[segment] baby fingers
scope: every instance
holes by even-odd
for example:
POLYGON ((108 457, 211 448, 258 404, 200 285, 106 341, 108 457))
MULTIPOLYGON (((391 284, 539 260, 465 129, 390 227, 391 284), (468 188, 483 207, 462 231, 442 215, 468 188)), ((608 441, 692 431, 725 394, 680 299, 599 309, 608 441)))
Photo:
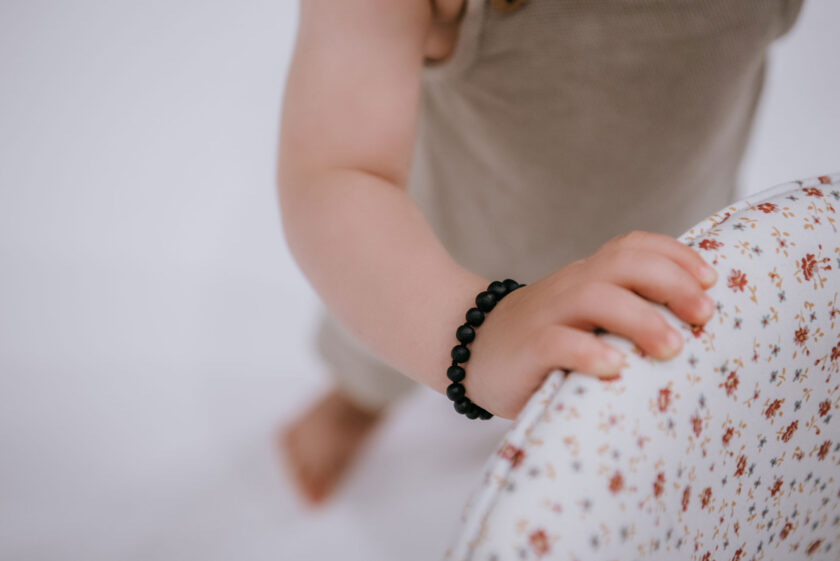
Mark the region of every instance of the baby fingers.
POLYGON ((624 364, 624 355, 619 351, 592 333, 583 331, 564 325, 550 325, 542 330, 539 336, 532 341, 531 352, 533 358, 541 368, 559 368, 581 372, 595 376, 608 378, 617 375, 624 364))
POLYGON ((589 330, 600 328, 621 335, 634 342, 647 353, 661 359, 673 358, 681 349, 683 341, 680 333, 669 325, 663 316, 651 302, 629 290, 608 282, 589 282, 576 290, 575 297, 566 299, 565 305, 557 307, 558 322, 578 329, 589 330))

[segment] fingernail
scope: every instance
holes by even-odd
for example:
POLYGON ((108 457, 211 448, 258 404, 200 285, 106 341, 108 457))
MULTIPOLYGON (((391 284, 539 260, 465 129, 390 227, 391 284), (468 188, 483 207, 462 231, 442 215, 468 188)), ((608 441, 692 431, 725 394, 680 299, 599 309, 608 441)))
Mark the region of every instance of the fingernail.
POLYGON ((612 367, 622 366, 624 364, 625 358, 624 354, 614 349, 609 349, 606 354, 606 362, 612 367))
POLYGON ((701 304, 702 308, 704 314, 708 314, 715 310, 715 304, 713 299, 706 294, 704 294, 701 300, 701 304))
POLYGON ((704 282, 710 284, 714 284, 717 279, 717 273, 715 269, 710 266, 706 265, 701 268, 701 277, 704 282))
POLYGON ((666 340, 667 347, 669 351, 676 351, 680 348, 682 341, 682 337, 676 330, 672 330, 667 333, 666 340))

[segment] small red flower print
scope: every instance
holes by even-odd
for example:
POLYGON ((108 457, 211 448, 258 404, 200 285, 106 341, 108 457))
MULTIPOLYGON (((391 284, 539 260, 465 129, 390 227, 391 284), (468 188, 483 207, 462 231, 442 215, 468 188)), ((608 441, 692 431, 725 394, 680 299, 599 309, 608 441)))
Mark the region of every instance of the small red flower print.
POLYGON ((696 411, 695 414, 690 418, 692 429, 696 437, 699 437, 702 431, 702 420, 699 415, 696 411))
POLYGON ((746 458, 744 455, 740 455, 738 459, 735 472, 734 471, 734 476, 739 477, 743 475, 745 470, 746 464, 746 458))
POLYGON ((703 556, 701 559, 701 561, 710 561, 711 559, 711 555, 710 551, 707 551, 703 556))
POLYGON ((818 265, 815 254, 808 253, 800 260, 800 266, 804 277, 806 281, 809 281, 812 277, 818 265))
POLYGON ((723 243, 719 241, 707 238, 702 240, 698 244, 699 247, 704 250, 714 250, 718 249, 723 246, 723 243))
POLYGON ((807 326, 803 326, 796 330, 794 334, 794 342, 800 346, 804 345, 808 338, 809 330, 807 326))
POLYGON ((783 400, 778 399, 774 399, 774 401, 768 405, 764 413, 765 417, 769 419, 773 418, 779 410, 782 404, 783 400))
POLYGON ((767 214, 771 213, 777 210, 777 205, 773 203, 765 202, 758 205, 757 206, 758 209, 767 214))
POLYGON ((662 493, 664 489, 665 477, 663 472, 659 472, 656 477, 656 479, 653 484, 653 489, 654 497, 659 497, 662 493))
POLYGON ((732 561, 740 561, 745 553, 743 549, 744 548, 738 548, 740 549, 736 550, 732 558, 732 561))
POLYGON ((732 437, 734 432, 734 428, 732 427, 728 427, 724 433, 722 437, 722 442, 724 446, 728 445, 732 437))
POLYGON ((818 409, 819 416, 822 417, 826 415, 829 411, 831 406, 831 403, 829 399, 825 400, 819 404, 818 409))
POLYGON ((780 539, 783 540, 788 536, 790 532, 793 528, 792 524, 790 522, 786 522, 779 534, 780 539))
POLYGON ((616 471, 614 475, 610 478, 608 486, 609 490, 614 494, 615 494, 622 490, 624 485, 624 480, 620 471, 616 471))
POLYGON ((704 332, 705 334, 704 326, 700 325, 691 325, 690 327, 690 331, 692 335, 696 338, 702 337, 701 336, 704 332))
POLYGON ((782 484, 782 478, 776 478, 773 485, 769 488, 771 495, 771 497, 775 497, 776 494, 780 491, 782 484))
POLYGON ((667 387, 660 389, 658 393, 657 406, 660 412, 665 412, 670 404, 671 393, 671 389, 667 387))
POLYGON ((832 362, 837 361, 840 357, 840 343, 839 343, 833 347, 831 351, 831 354, 830 359, 832 362))
POLYGON ((822 543, 823 539, 817 539, 809 545, 806 549, 806 554, 810 556, 811 555, 815 552, 816 552, 819 547, 822 543))
POLYGON ((719 225, 728 220, 728 218, 732 215, 731 212, 727 211, 722 218, 718 221, 714 223, 714 227, 715 226, 719 225))
POLYGON ((733 269, 730 274, 727 280, 728 282, 728 287, 737 292, 738 291, 743 292, 744 288, 747 283, 746 275, 742 271, 733 269))
POLYGON ((828 453, 831 445, 831 440, 826 440, 819 448, 817 456, 820 461, 824 460, 828 453))
POLYGON ((818 188, 814 187, 808 187, 803 189, 807 197, 808 196, 821 197, 823 196, 823 192, 818 188))
POLYGON ((540 558, 550 552, 550 547, 546 533, 542 528, 533 532, 529 536, 529 542, 535 554, 540 558))
POLYGON ((798 420, 794 420, 791 424, 786 427, 781 437, 782 441, 788 442, 797 428, 798 426, 798 420))
POLYGON ((686 486, 683 493, 681 503, 682 507, 682 511, 685 512, 687 509, 689 503, 690 497, 690 490, 691 490, 690 486, 686 486))
POLYGON ((711 487, 706 487, 703 491, 700 496, 701 504, 701 509, 705 508, 708 504, 711 498, 712 492, 711 487))
POLYGON ((512 468, 516 468, 523 461, 525 454, 523 450, 509 443, 504 446, 504 448, 498 453, 502 458, 510 461, 512 465, 512 468))
POLYGON ((733 371, 729 373, 726 379, 723 383, 719 384, 719 387, 724 387, 727 396, 731 396, 731 395, 737 388, 739 384, 739 379, 737 375, 737 371, 733 371))
POLYGON ((818 179, 819 180, 821 184, 830 184, 831 182, 830 178, 827 176, 819 176, 818 179))

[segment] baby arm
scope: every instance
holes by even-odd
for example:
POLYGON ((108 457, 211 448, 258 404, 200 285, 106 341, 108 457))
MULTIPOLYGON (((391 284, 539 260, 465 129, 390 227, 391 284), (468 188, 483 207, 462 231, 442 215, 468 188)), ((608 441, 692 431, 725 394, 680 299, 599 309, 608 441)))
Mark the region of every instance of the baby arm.
POLYGON ((308 0, 301 3, 299 30, 284 96, 278 178, 282 222, 290 251, 315 291, 338 320, 379 357, 408 376, 443 393, 448 382, 445 375, 455 331, 477 292, 490 282, 455 264, 405 191, 418 112, 419 80, 432 15, 428 0, 308 0))

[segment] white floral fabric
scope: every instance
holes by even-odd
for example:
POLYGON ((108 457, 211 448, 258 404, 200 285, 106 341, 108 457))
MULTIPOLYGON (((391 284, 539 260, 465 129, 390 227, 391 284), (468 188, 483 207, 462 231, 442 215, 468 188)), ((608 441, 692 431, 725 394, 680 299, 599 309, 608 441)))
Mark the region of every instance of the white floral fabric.
POLYGON ((665 559, 728 560, 840 559, 840 235, 837 222, 840 203, 840 173, 779 185, 746 198, 705 219, 677 239, 696 249, 718 272, 718 282, 708 292, 716 302, 716 313, 704 327, 685 324, 664 306, 656 305, 668 322, 682 331, 686 345, 676 358, 663 362, 648 356, 628 340, 607 332, 603 337, 628 355, 628 366, 617 381, 605 381, 575 372, 554 370, 528 402, 484 468, 480 483, 472 492, 445 558, 452 561, 665 559))

